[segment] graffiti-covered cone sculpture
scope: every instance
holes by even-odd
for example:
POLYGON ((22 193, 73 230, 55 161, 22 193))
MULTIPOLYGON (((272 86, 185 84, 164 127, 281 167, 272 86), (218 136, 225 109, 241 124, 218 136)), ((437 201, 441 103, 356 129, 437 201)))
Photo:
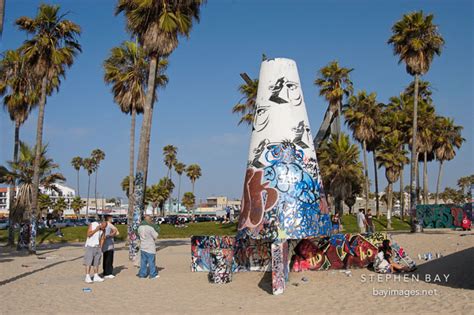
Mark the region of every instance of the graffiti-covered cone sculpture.
POLYGON ((263 61, 261 66, 256 104, 256 109, 253 124, 247 169, 245 178, 241 212, 239 220, 239 231, 253 238, 274 240, 279 239, 299 239, 307 237, 329 234, 331 225, 326 200, 324 195, 302 91, 296 64, 293 60, 279 58, 263 61))

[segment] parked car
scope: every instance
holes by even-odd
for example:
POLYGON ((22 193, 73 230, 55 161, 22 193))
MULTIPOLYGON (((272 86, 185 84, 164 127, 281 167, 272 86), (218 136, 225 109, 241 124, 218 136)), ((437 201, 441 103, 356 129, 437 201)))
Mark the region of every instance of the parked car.
POLYGON ((127 217, 113 217, 112 219, 112 223, 116 225, 119 224, 123 225, 126 224, 127 224, 127 217))
POLYGON ((51 225, 52 228, 63 228, 67 226, 67 223, 63 220, 54 220, 51 225))
POLYGON ((77 220, 73 219, 65 219, 64 221, 66 225, 66 227, 73 227, 77 226, 77 220))
POLYGON ((7 219, 3 219, 1 220, 0 221, 0 230, 4 230, 9 228, 10 224, 9 225, 9 220, 7 219))
POLYGON ((160 225, 164 223, 166 223, 166 219, 162 217, 156 217, 155 216, 154 221, 156 224, 160 224, 160 225))

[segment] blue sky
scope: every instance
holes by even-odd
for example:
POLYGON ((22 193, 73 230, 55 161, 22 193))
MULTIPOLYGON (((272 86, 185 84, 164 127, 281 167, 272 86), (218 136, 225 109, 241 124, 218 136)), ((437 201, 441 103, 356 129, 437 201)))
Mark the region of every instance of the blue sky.
MULTIPOLYGON (((250 136, 247 126, 237 126, 238 117, 231 114, 231 108, 240 98, 236 88, 242 83, 239 73, 246 72, 252 77, 258 76, 262 52, 269 57, 285 57, 294 59, 297 63, 313 135, 317 132, 327 106, 313 83, 318 70, 332 60, 338 60, 341 65, 354 68, 352 78, 356 91, 363 89, 376 92, 380 102, 387 102, 390 97, 399 94, 412 80, 386 43, 391 33, 391 26, 407 12, 418 10, 433 14, 446 43, 441 57, 435 59, 429 73, 423 77, 432 83, 434 90, 433 98, 438 114, 454 118, 456 124, 464 126, 463 135, 466 141, 454 160, 446 163, 442 187, 455 186, 458 177, 474 173, 473 158, 473 3, 468 1, 252 1, 211 0, 202 10, 201 22, 195 25, 189 39, 182 39, 179 46, 170 58, 168 87, 160 91, 154 114, 149 167, 149 184, 166 175, 162 154, 163 145, 172 144, 179 148, 178 159, 186 164, 197 163, 202 167, 203 176, 196 182, 196 194, 199 200, 211 195, 223 195, 239 198, 241 194, 250 136)), ((128 39, 123 16, 114 16, 115 0, 75 0, 49 1, 7 0, 4 32, 0 44, 2 50, 18 48, 26 36, 14 27, 14 20, 22 15, 33 16, 40 2, 60 4, 63 11, 69 11, 68 18, 81 25, 83 32, 80 38, 83 50, 63 81, 59 92, 48 99, 46 108, 44 142, 49 143, 49 153, 59 164, 71 187, 75 187, 76 174, 69 163, 74 156, 88 156, 93 149, 100 148, 107 154, 100 168, 99 193, 108 197, 123 196, 120 186, 121 179, 128 174, 129 116, 124 115, 113 102, 110 90, 103 82, 102 64, 111 48, 128 39)), ((0 110, 0 165, 11 159, 13 143, 13 126, 4 110, 0 110)), ((36 110, 21 130, 21 139, 32 144, 36 135, 36 110)), ((435 189, 438 163, 429 163, 429 184, 431 192, 435 189)), ((183 177, 181 192, 192 190, 189 180, 183 177)), ((83 196, 87 183, 86 173, 81 172, 81 191, 83 196)), ((382 191, 386 184, 383 170, 379 170, 382 191)), ((408 169, 404 180, 408 183, 408 169)))

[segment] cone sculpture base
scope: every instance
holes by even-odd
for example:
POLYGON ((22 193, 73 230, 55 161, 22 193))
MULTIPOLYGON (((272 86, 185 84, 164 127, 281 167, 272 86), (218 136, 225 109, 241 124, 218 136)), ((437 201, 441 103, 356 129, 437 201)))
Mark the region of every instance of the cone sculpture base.
POLYGON ((229 236, 192 236, 191 241, 192 264, 190 269, 194 272, 215 272, 213 259, 214 253, 219 252, 220 257, 224 257, 225 261, 219 259, 219 264, 222 268, 220 274, 223 278, 224 283, 232 278, 231 273, 252 271, 267 272, 272 271, 272 293, 276 295, 284 292, 288 279, 289 271, 295 272, 304 271, 319 271, 333 269, 364 268, 375 261, 379 246, 388 236, 384 233, 375 233, 370 235, 358 234, 336 234, 329 236, 312 238, 300 240, 291 240, 275 242, 267 240, 246 239, 229 236))

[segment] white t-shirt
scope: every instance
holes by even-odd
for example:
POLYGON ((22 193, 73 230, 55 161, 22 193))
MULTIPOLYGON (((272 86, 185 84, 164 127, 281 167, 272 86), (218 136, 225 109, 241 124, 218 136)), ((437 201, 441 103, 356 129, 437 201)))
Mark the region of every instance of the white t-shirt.
POLYGON ((386 260, 385 260, 383 251, 380 251, 377 255, 374 264, 374 270, 379 273, 386 273, 388 270, 388 266, 391 264, 386 260))
POLYGON ((364 214, 362 212, 358 212, 357 217, 357 223, 359 227, 365 226, 364 222, 365 218, 364 214))
MULTIPOLYGON (((86 239, 85 247, 99 247, 100 242, 100 238, 102 234, 102 230, 100 230, 96 232, 91 236, 86 239)), ((91 230, 95 230, 99 225, 99 223, 97 222, 93 222, 89 225, 91 226, 91 230)))

